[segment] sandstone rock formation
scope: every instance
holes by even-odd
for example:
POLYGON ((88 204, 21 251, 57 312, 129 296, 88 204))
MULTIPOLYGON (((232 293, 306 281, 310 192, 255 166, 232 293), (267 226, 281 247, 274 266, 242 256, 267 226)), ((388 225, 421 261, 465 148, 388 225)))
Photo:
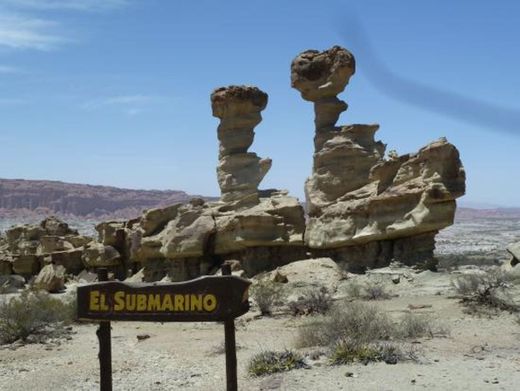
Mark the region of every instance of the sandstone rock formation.
POLYGON ((34 288, 45 290, 51 293, 56 293, 64 290, 65 286, 65 274, 66 270, 62 265, 48 264, 41 269, 39 273, 34 280, 33 285, 34 288))
POLYGON ((237 86, 218 88, 211 94, 211 100, 213 115, 221 120, 218 130, 218 138, 220 143, 219 152, 219 164, 217 168, 218 181, 221 191, 221 201, 226 202, 235 201, 250 197, 256 202, 258 201, 258 186, 270 168, 272 163, 270 159, 261 159, 255 153, 247 152, 254 139, 254 128, 261 120, 261 112, 266 106, 268 98, 267 94, 255 87, 237 86))
POLYGON ((83 248, 92 239, 87 237, 79 235, 77 231, 70 229, 67 224, 53 217, 48 217, 38 225, 20 225, 7 230, 4 238, 0 238, 0 275, 17 274, 27 278, 37 275, 46 264, 61 265, 69 273, 77 274, 85 267, 82 261, 83 248))
POLYGON ((98 225, 99 239, 103 245, 113 246, 120 254, 125 268, 133 273, 142 268, 144 281, 158 281, 166 276, 173 281, 189 279, 215 271, 222 262, 229 259, 237 259, 249 275, 306 257, 303 242, 305 224, 303 208, 295 198, 288 196, 286 191, 274 190, 258 190, 258 186, 271 165, 271 159, 262 159, 248 150, 254 139, 254 128, 261 120, 260 113, 267 104, 267 94, 255 87, 231 86, 215 90, 211 96, 213 114, 221 120, 218 130, 219 150, 219 164, 217 168, 217 177, 221 190, 221 199, 216 202, 206 202, 202 199, 196 198, 187 203, 179 203, 168 207, 148 210, 140 218, 124 222, 109 222, 98 225))
POLYGON ((312 176, 306 181, 305 190, 309 217, 305 234, 305 242, 316 255, 329 256, 349 269, 357 270, 386 265, 393 259, 407 264, 432 261, 435 234, 441 229, 452 224, 456 206, 455 199, 465 193, 465 174, 457 149, 443 138, 429 144, 413 154, 385 156, 385 144, 373 138, 379 125, 359 125, 335 126, 340 114, 347 109, 347 105, 336 97, 343 91, 355 71, 355 60, 351 53, 344 49, 336 46, 323 52, 309 50, 302 53, 293 60, 291 67, 291 85, 301 92, 303 98, 314 103, 316 132, 314 140, 315 148, 312 176))

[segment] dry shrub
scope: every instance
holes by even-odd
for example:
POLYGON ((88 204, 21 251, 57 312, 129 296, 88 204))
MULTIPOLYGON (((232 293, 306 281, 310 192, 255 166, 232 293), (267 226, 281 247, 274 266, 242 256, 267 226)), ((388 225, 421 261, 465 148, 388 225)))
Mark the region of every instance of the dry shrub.
POLYGON ((425 314, 418 314, 407 312, 400 320, 398 327, 399 336, 403 338, 413 338, 443 336, 448 335, 449 331, 446 327, 441 325, 429 315, 425 314))
POLYGON ((478 314, 490 310, 503 310, 512 312, 516 312, 520 311, 520 306, 514 302, 507 290, 518 283, 518 278, 501 270, 492 270, 484 273, 476 274, 465 274, 458 277, 451 282, 457 294, 461 297, 461 301, 467 308, 468 312, 478 314))
POLYGON ((295 315, 324 314, 328 312, 332 306, 333 300, 327 289, 324 287, 319 288, 310 289, 305 292, 303 296, 299 297, 298 300, 289 303, 288 305, 290 312, 295 315))
POLYGON ((253 299, 257 304, 259 308, 262 315, 271 315, 274 307, 276 303, 280 300, 281 296, 281 290, 277 283, 271 281, 265 280, 261 280, 251 288, 251 295, 253 299))
POLYGON ((386 340, 395 334, 395 326, 387 315, 375 306, 352 302, 336 306, 330 311, 329 315, 309 322, 300 329, 297 338, 297 345, 301 347, 318 346, 329 346, 340 340, 347 338, 362 342, 372 342, 378 340, 386 340))
POLYGON ((296 352, 289 350, 285 350, 280 352, 272 351, 265 351, 255 354, 250 360, 248 364, 248 373, 253 376, 260 376, 302 368, 306 368, 307 366, 302 356, 301 356, 296 352))
POLYGON ((66 334, 64 326, 73 322, 75 317, 75 300, 70 300, 66 302, 56 298, 51 297, 48 293, 41 291, 24 290, 18 297, 14 297, 0 304, 0 343, 4 344, 14 342, 18 340, 29 342, 40 342, 50 338, 66 334))
POLYGON ((383 300, 391 298, 391 294, 388 292, 386 287, 382 281, 378 280, 374 281, 368 281, 363 284, 356 282, 351 282, 347 287, 347 295, 351 298, 357 299, 372 300, 383 300))

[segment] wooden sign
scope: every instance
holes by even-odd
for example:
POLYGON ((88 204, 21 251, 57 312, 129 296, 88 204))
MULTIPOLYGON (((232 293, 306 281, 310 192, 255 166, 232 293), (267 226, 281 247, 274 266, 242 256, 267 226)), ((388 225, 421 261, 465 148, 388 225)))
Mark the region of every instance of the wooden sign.
POLYGON ((77 292, 78 314, 78 319, 109 321, 114 320, 131 321, 176 322, 214 321, 223 321, 235 318, 246 313, 249 309, 248 295, 249 281, 238 277, 230 276, 206 276, 185 282, 173 283, 141 283, 101 282, 79 287, 77 292))
POLYGON ((231 275, 231 265, 226 261, 222 266, 222 276, 206 276, 185 282, 173 283, 126 283, 108 280, 108 271, 104 268, 98 269, 98 283, 77 287, 77 319, 94 320, 99 321, 99 327, 96 333, 99 339, 100 391, 112 391, 111 332, 111 320, 134 321, 175 322, 224 321, 226 357, 226 391, 237 391, 237 363, 234 319, 249 310, 248 291, 250 281, 231 275))

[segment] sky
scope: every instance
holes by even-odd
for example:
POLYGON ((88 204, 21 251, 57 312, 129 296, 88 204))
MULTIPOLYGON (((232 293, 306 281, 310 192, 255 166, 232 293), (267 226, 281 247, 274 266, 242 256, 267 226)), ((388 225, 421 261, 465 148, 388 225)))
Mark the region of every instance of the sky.
POLYGON ((256 85, 270 95, 250 151, 273 159, 273 165, 260 187, 286 189, 303 201, 304 180, 311 173, 314 131, 312 103, 304 101, 290 85, 290 63, 295 56, 306 49, 324 50, 336 44, 347 48, 356 56, 357 69, 341 98, 350 105, 337 124, 378 123, 382 126, 375 136, 400 153, 412 152, 443 136, 458 147, 467 175, 467 194, 462 201, 467 205, 520 206, 520 75, 520 2, 515 0, 487 1, 476 0, 332 1, 295 1, 265 0, 261 2, 198 0, 0 0, 0 178, 45 179, 143 189, 172 189, 210 196, 219 194, 215 170, 218 159, 217 119, 211 116, 210 93, 217 87, 233 84, 256 85))

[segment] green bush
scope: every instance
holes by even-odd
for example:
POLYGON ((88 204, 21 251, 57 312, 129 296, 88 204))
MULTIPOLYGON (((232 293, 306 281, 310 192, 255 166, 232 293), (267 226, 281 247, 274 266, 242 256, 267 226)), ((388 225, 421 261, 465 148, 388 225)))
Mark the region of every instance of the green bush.
POLYGON ((70 300, 66 302, 56 298, 51 297, 48 293, 40 291, 25 290, 18 297, 14 297, 0 304, 0 343, 4 344, 13 342, 18 340, 27 341, 31 335, 31 341, 39 342, 49 337, 58 336, 64 332, 64 326, 73 322, 75 315, 75 300, 70 300))
POLYGON ((251 358, 248 364, 248 373, 253 376, 260 376, 302 368, 306 368, 307 367, 302 356, 295 352, 289 350, 285 350, 280 352, 270 351, 265 351, 258 353, 251 358))

